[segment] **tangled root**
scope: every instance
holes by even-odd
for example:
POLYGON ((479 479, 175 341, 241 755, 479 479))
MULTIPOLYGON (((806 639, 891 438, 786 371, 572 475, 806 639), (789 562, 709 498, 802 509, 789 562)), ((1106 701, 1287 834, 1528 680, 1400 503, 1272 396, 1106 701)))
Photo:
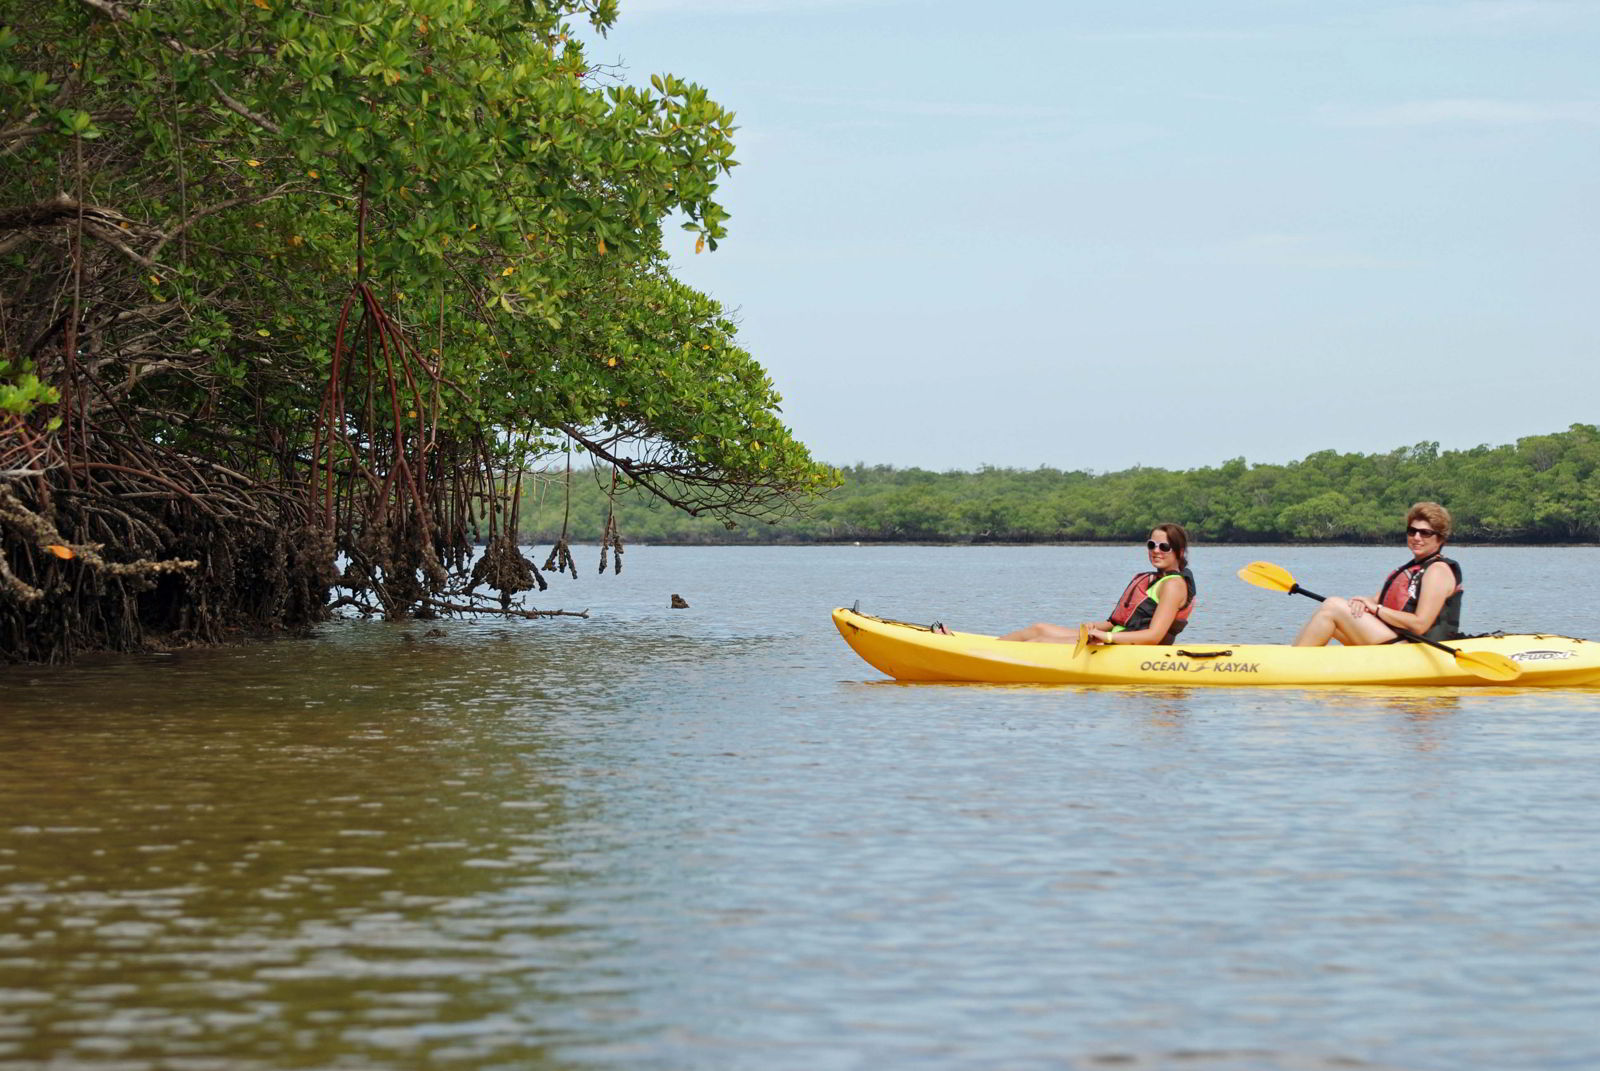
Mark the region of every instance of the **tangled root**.
POLYGON ((474 566, 467 589, 469 593, 481 584, 499 593, 503 600, 514 594, 532 589, 545 590, 549 587, 542 573, 522 554, 513 537, 502 535, 491 540, 474 566))
POLYGON ((215 642, 307 626, 327 616, 328 581, 333 577, 332 539, 326 532, 286 518, 278 525, 263 524, 257 517, 216 509, 194 495, 144 499, 119 485, 67 487, 23 481, 0 485, 0 660, 60 662, 90 650, 128 651, 215 642))

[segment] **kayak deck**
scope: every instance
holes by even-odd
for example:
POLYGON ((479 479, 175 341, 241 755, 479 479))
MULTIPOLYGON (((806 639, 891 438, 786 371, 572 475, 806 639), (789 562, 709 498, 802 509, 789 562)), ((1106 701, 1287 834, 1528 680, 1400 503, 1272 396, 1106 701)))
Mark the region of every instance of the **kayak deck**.
POLYGON ((1087 646, 1074 655, 1074 645, 1010 641, 975 633, 936 633, 926 626, 878 618, 852 609, 836 608, 831 617, 844 639, 867 663, 896 680, 953 682, 1205 685, 1344 685, 1570 687, 1600 685, 1600 643, 1556 635, 1490 635, 1450 641, 1451 646, 1464 651, 1497 653, 1513 660, 1524 672, 1510 684, 1487 680, 1459 666, 1452 654, 1422 645, 1296 647, 1278 644, 1175 643, 1168 645, 1087 646))

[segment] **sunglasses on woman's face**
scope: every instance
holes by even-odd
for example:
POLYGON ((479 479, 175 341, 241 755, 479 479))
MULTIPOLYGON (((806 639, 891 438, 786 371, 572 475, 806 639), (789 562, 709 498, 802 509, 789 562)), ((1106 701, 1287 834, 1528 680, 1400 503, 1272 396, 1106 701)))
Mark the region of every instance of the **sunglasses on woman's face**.
POLYGON ((1169 552, 1172 548, 1170 544, 1166 542, 1158 542, 1150 539, 1147 543, 1147 550, 1158 550, 1164 553, 1169 552))
POLYGON ((1430 538, 1435 537, 1439 534, 1432 529, 1428 529, 1411 526, 1406 527, 1406 533, 1408 537, 1430 538))

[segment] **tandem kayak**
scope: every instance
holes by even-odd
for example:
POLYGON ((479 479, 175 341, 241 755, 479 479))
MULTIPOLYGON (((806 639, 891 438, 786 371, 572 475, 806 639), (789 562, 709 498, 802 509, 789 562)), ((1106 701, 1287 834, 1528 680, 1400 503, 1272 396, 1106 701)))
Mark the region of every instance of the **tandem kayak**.
MULTIPOLYGON (((1082 684, 1483 686, 1497 683, 1464 669, 1450 653, 1418 644, 1306 647, 1272 644, 1177 643, 1145 646, 1087 646, 1076 652, 1074 645, 1010 641, 976 633, 936 633, 926 626, 878 618, 852 609, 836 608, 831 617, 844 639, 867 663, 896 680, 1003 683, 1071 683, 1082 684)), ((1496 634, 1449 641, 1453 649, 1502 655, 1522 669, 1512 687, 1567 687, 1600 685, 1600 643, 1556 635, 1512 635, 1496 634)))

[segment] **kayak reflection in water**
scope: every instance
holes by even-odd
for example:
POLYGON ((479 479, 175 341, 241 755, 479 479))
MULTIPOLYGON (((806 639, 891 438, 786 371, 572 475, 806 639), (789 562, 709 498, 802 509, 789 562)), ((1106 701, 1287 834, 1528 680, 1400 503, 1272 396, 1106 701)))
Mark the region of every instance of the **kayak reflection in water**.
MULTIPOLYGON (((1186 625, 1194 604, 1196 589, 1194 578, 1187 566, 1188 535, 1182 526, 1175 523, 1162 523, 1153 528, 1145 545, 1151 571, 1135 574, 1108 619, 1083 622, 1091 641, 1099 644, 1148 645, 1170 643, 1186 625)), ((1041 622, 999 637, 1004 640, 1059 643, 1076 643, 1079 629, 1041 622)))
POLYGON ((1396 627, 1435 641, 1449 639, 1458 634, 1463 587, 1460 564, 1441 555, 1452 525, 1450 513, 1436 502, 1418 502, 1406 514, 1406 541, 1413 558, 1388 575, 1375 597, 1327 598, 1293 641, 1296 646, 1322 646, 1334 639, 1345 645, 1391 644, 1400 640, 1396 627))

